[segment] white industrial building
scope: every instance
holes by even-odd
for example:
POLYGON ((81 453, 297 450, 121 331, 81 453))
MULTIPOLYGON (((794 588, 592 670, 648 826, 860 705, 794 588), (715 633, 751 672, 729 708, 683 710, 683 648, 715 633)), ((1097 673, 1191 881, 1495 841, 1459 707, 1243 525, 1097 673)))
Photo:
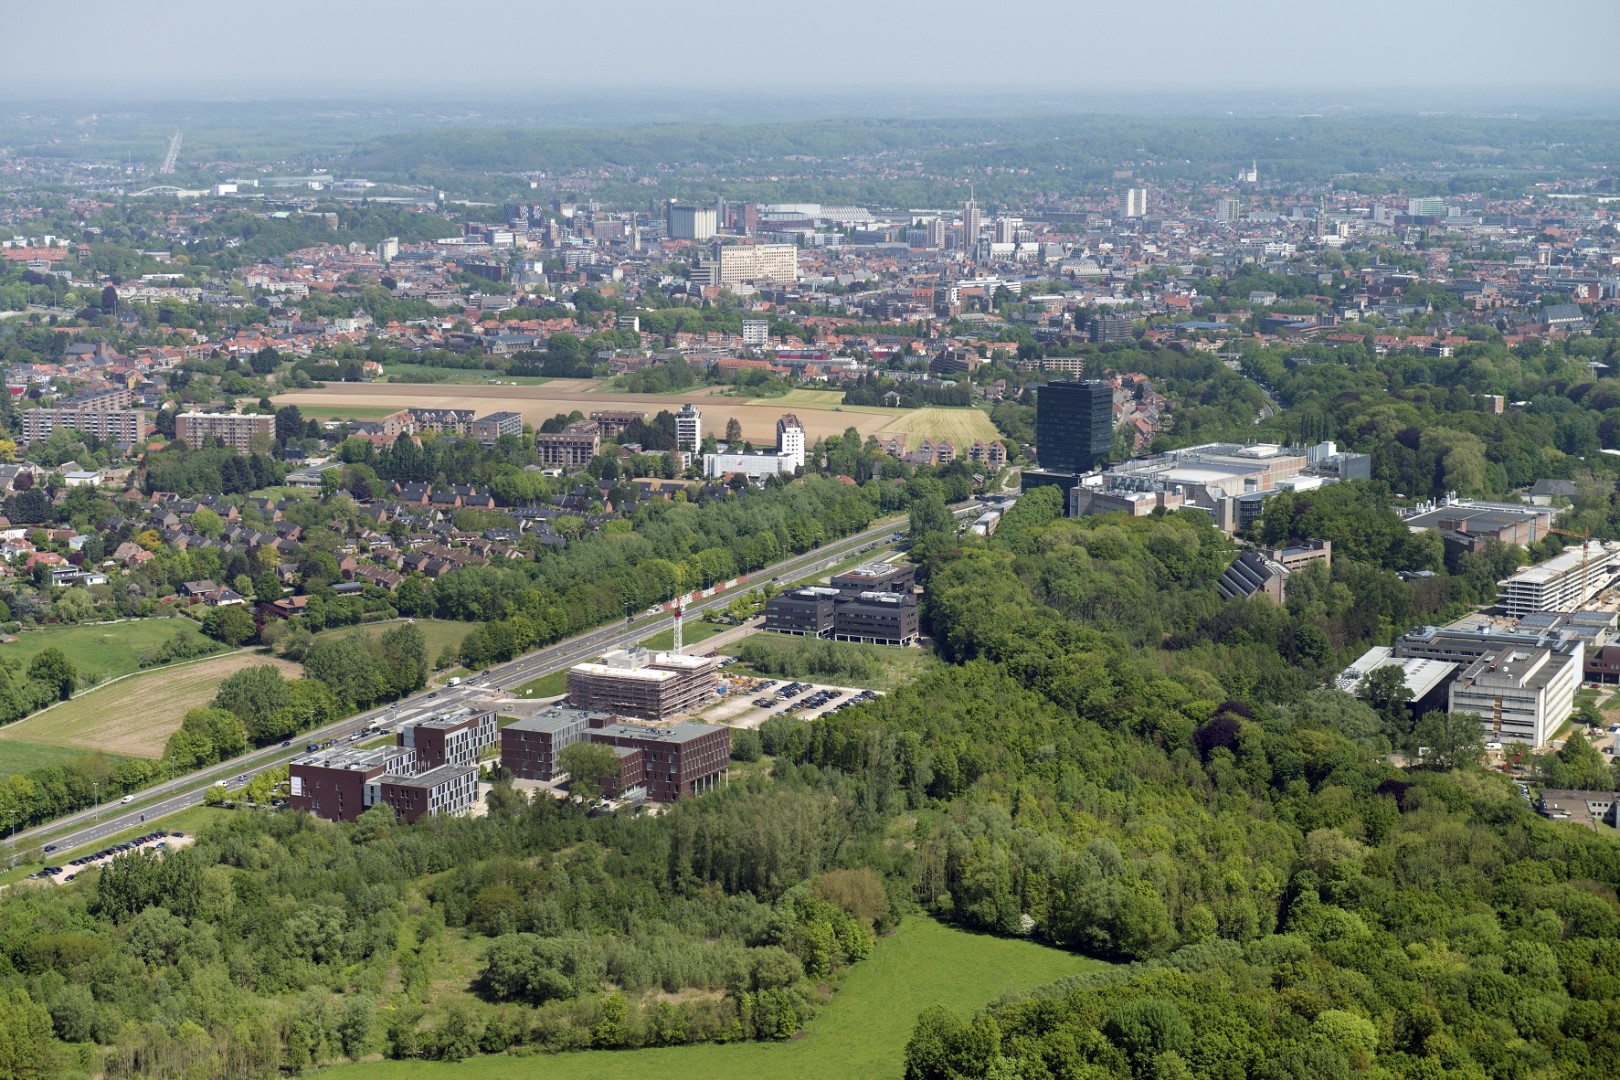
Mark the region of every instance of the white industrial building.
POLYGON ((792 452, 773 452, 737 453, 710 453, 702 455, 704 476, 718 478, 741 473, 752 481, 759 481, 769 476, 780 475, 792 477, 799 466, 792 452))

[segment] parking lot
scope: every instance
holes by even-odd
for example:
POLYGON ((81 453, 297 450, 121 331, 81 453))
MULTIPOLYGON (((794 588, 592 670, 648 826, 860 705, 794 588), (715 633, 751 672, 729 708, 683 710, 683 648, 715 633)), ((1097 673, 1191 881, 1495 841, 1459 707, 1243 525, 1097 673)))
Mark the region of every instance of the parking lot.
MULTIPOLYGON (((108 846, 88 855, 76 857, 59 866, 52 864, 28 876, 28 880, 45 880, 60 884, 73 881, 81 871, 101 866, 120 855, 143 849, 158 851, 172 850, 193 843, 193 838, 181 832, 154 831, 131 840, 108 846)), ((47 858, 52 854, 47 847, 46 852, 47 858)))
POLYGON ((756 728, 773 715, 786 715, 805 720, 814 720, 877 697, 882 692, 861 688, 827 685, 798 680, 736 679, 728 681, 732 691, 718 704, 705 711, 700 718, 707 722, 747 728, 756 728))

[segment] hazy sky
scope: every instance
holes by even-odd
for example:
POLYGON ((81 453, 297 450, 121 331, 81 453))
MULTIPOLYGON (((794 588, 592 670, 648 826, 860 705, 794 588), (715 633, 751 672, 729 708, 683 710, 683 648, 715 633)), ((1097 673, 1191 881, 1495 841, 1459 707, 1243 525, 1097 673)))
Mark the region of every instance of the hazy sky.
POLYGON ((423 98, 446 90, 707 87, 719 98, 757 87, 838 89, 850 85, 1140 90, 1436 87, 1613 88, 1620 84, 1620 67, 1608 61, 1620 24, 1618 0, 1559 0, 1557 4, 1498 0, 1368 0, 1339 4, 1275 0, 995 0, 830 0, 792 5, 751 0, 621 0, 615 3, 543 0, 283 0, 257 5, 217 0, 82 0, 78 3, 7 3, 4 21, 8 43, 0 84, 14 97, 79 97, 121 86, 174 94, 415 88, 423 98))

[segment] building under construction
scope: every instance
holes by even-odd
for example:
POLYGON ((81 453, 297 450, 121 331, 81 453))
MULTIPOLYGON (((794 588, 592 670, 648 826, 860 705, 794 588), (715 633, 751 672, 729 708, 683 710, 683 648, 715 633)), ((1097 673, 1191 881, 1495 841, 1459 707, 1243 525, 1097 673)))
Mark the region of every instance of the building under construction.
POLYGON ((568 675, 568 702, 573 708, 657 720, 663 720, 694 711, 707 703, 715 694, 718 681, 717 658, 668 653, 650 654, 642 649, 616 650, 603 656, 600 662, 575 665, 568 675))

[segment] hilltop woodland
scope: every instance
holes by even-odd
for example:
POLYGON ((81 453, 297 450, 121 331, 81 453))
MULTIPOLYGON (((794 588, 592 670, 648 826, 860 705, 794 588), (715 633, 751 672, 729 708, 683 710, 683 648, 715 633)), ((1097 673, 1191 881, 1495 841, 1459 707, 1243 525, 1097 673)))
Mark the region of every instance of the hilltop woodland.
MULTIPOLYGON (((1591 1077, 1620 1075, 1620 852, 1610 838, 1539 819, 1504 780, 1474 766, 1478 726, 1438 713, 1413 732, 1406 714, 1315 687, 1338 651, 1379 639, 1424 600, 1387 566, 1416 557, 1401 529, 1370 528, 1357 551, 1349 530, 1393 518, 1375 486, 1352 485, 1309 510, 1348 550, 1299 602, 1221 601, 1214 588, 1227 544, 1198 514, 1068 520, 1049 491, 1025 497, 992 540, 958 540, 947 516, 921 506, 912 542, 928 584, 927 617, 951 664, 895 693, 813 724, 773 718, 759 734, 770 768, 656 818, 589 818, 576 803, 527 799, 498 783, 487 816, 399 826, 378 809, 347 825, 290 814, 232 814, 166 860, 133 854, 65 889, 19 890, 0 901, 0 1057, 16 1075, 253 1076, 379 1054, 402 1059, 790 1037, 896 917, 915 910, 991 934, 1020 935, 1115 962, 1108 971, 993 1005, 974 1018, 929 1009, 906 1050, 908 1077, 1591 1077), (1446 759, 1412 772, 1388 764, 1390 747, 1448 735, 1446 759)), ((1297 502, 1263 526, 1286 531, 1303 511, 1297 502)))

